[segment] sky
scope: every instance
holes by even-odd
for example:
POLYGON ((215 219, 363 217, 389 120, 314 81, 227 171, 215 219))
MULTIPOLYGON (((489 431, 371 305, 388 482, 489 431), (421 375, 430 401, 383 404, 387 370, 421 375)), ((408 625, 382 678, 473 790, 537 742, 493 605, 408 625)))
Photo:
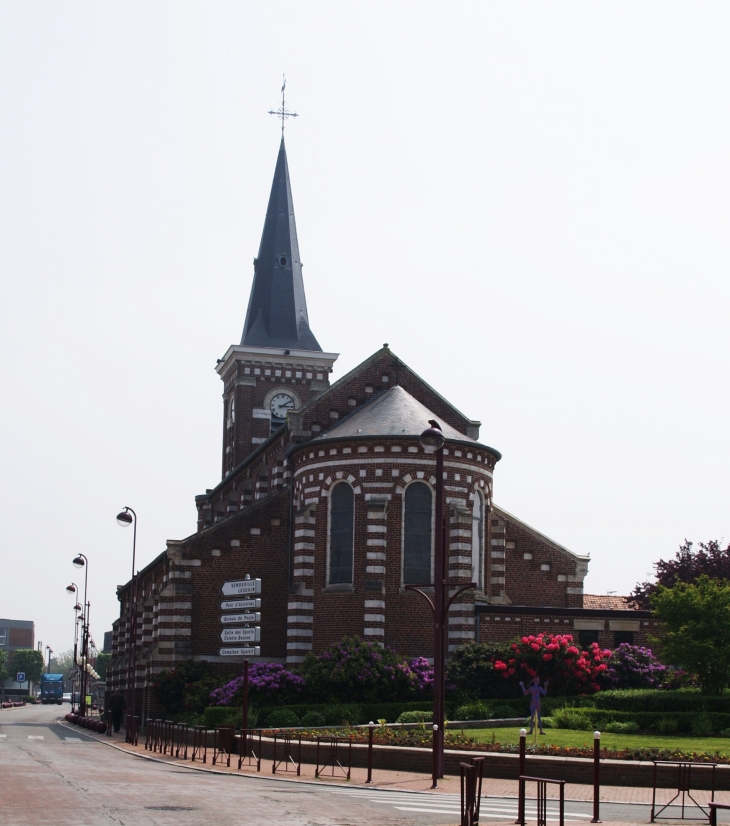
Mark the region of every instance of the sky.
POLYGON ((79 551, 87 556, 91 630, 98 644, 119 612, 115 586, 132 575, 132 532, 116 525, 115 514, 128 505, 138 513, 137 567, 196 530, 194 496, 220 481, 221 391, 215 360, 240 339, 280 136, 275 117, 283 73, 287 79, 287 107, 300 114, 287 125, 287 147, 311 327, 324 350, 340 353, 333 378, 340 377, 384 344, 468 416, 482 421, 481 440, 504 454, 495 471, 495 503, 574 552, 591 555, 587 593, 628 592, 683 542, 729 539, 728 316, 729 307, 730 108, 728 104, 730 5, 710 2, 357 2, 15 2, 0 0, 0 496, 4 520, 0 550, 0 616, 35 621, 37 639, 59 652, 73 644, 73 601, 64 588, 84 576, 70 564, 79 551))

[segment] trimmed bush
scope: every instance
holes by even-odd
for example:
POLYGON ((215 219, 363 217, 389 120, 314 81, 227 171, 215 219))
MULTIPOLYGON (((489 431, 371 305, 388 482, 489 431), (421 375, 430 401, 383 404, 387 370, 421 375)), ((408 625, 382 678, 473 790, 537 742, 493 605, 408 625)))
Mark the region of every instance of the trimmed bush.
POLYGON ((300 725, 303 726, 315 728, 323 726, 326 724, 324 715, 316 711, 309 711, 300 718, 300 725))
POLYGON ((283 707, 274 709, 267 714, 265 718, 265 726, 268 728, 276 728, 295 727, 300 725, 300 718, 289 708, 283 707))
POLYGON ((620 722, 614 721, 604 725, 604 731, 610 733, 633 734, 639 732, 639 725, 633 721, 620 722))
MULTIPOLYGON (((207 728, 211 729, 217 726, 230 725, 235 725, 238 729, 242 724, 242 711, 241 707, 236 707, 213 706, 205 709, 204 714, 204 724, 207 728)), ((257 726, 257 711, 253 708, 249 708, 248 722, 251 729, 257 726)))
POLYGON ((420 723, 431 722, 433 715, 432 711, 421 711, 415 710, 413 711, 406 711, 400 714, 396 721, 398 723, 420 723))
POLYGON ((492 704, 482 700, 477 700, 466 703, 458 707, 455 711, 455 719, 461 721, 490 719, 493 715, 492 710, 492 704))

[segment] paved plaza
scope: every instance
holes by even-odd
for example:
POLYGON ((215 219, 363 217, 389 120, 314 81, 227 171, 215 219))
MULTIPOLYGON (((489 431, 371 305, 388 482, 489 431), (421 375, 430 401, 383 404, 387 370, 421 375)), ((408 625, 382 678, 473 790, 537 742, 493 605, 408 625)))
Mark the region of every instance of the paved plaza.
MULTIPOLYGON (((406 773, 374 771, 374 784, 366 787, 364 770, 354 769, 351 781, 314 780, 314 766, 303 766, 301 779, 272 777, 270 761, 264 761, 261 773, 207 766, 161 757, 127 746, 119 734, 113 738, 91 736, 77 727, 58 721, 68 706, 31 706, 0 712, 0 825, 51 824, 55 826, 166 826, 225 826, 242 823, 323 826, 442 824, 459 824, 458 778, 445 778, 437 792, 430 791, 430 778, 406 773)), ((649 823, 651 789, 606 786, 602 789, 601 818, 606 823, 649 823)), ((517 810, 517 782, 484 778, 481 823, 514 823, 517 810)), ((565 823, 589 824, 592 816, 592 787, 566 785, 565 823)), ((549 803, 549 816, 557 824, 557 802, 549 803)), ((535 804, 528 801, 527 816, 534 824, 535 804)), ((730 792, 715 795, 721 802, 730 802, 730 792)))

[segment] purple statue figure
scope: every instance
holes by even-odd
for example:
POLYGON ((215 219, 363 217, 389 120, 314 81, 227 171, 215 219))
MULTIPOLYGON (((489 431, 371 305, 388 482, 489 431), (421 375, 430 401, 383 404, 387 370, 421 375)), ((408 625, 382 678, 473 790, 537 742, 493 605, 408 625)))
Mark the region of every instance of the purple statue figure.
POLYGON ((525 688, 524 682, 519 683, 524 695, 530 695, 530 725, 529 734, 533 733, 534 719, 536 715, 540 735, 544 735, 541 716, 541 695, 545 696, 547 693, 547 687, 549 683, 549 679, 545 681, 545 688, 541 687, 539 677, 535 676, 525 688))

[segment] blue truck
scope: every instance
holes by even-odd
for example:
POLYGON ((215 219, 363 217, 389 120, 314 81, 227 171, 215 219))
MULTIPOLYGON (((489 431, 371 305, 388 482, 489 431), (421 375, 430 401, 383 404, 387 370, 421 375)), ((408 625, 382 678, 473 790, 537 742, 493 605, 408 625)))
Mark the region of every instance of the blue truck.
POLYGON ((55 703, 60 705, 63 701, 63 674, 57 673, 43 673, 40 678, 40 682, 41 704, 50 704, 55 703))

